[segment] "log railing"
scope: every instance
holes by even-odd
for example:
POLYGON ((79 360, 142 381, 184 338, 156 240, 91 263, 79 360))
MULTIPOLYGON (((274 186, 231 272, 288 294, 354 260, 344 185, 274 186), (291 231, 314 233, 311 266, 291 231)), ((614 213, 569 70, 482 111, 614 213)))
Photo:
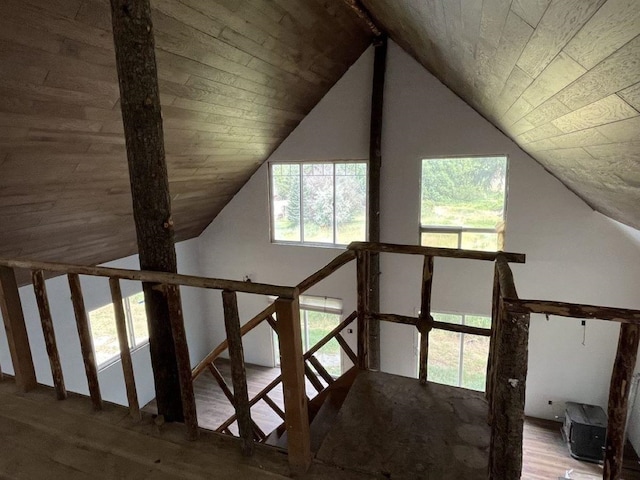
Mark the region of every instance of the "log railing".
POLYGON ((620 323, 619 339, 611 378, 607 411, 608 421, 605 444, 603 480, 617 480, 621 479, 629 393, 633 372, 636 364, 640 335, 640 311, 636 310, 542 300, 518 299, 511 271, 505 259, 497 259, 494 284, 494 301, 492 338, 487 385, 487 394, 490 404, 490 417, 492 425, 492 440, 490 458, 491 478, 518 478, 521 467, 521 458, 513 449, 513 441, 516 436, 521 438, 520 422, 519 418, 524 415, 524 391, 527 368, 527 345, 529 318, 531 314, 572 318, 595 319, 620 323))
POLYGON ((419 333, 419 381, 426 385, 428 376, 429 333, 434 329, 491 337, 487 378, 488 382, 489 416, 491 425, 490 479, 495 480, 512 480, 520 477, 522 461, 522 431, 524 420, 524 400, 527 366, 528 314, 508 312, 502 305, 502 298, 518 299, 508 262, 525 263, 525 255, 505 252, 486 252, 452 249, 424 247, 412 245, 378 244, 357 242, 348 247, 357 254, 358 304, 358 366, 362 369, 368 369, 368 327, 371 322, 384 321, 415 326, 419 333), (496 274, 494 285, 493 318, 491 329, 435 321, 431 313, 431 293, 434 274, 434 257, 488 261, 495 262, 496 274), (371 311, 369 299, 368 269, 371 255, 377 253, 387 253, 423 256, 423 263, 421 285, 421 309, 417 317, 371 311))
MULTIPOLYGON (((107 278, 115 313, 115 322, 120 349, 120 356, 129 408, 131 416, 138 420, 141 416, 122 300, 121 280, 130 280, 148 283, 166 296, 177 361, 184 421, 189 439, 198 437, 198 425, 193 386, 193 375, 190 363, 180 296, 180 286, 217 290, 222 292, 227 341, 210 355, 212 359, 228 346, 232 361, 233 393, 227 386, 225 392, 234 405, 241 435, 243 439, 242 452, 251 455, 253 448, 253 436, 264 438, 264 434, 251 418, 246 379, 241 336, 266 319, 274 327, 273 313, 278 313, 278 329, 283 369, 282 381, 285 392, 285 415, 290 438, 299 440, 289 451, 289 459, 292 471, 307 469, 311 459, 309 447, 304 440, 308 435, 306 396, 299 386, 304 384, 304 361, 301 349, 299 314, 296 302, 300 288, 169 273, 71 265, 47 262, 0 259, 0 309, 5 325, 16 385, 25 393, 37 385, 35 370, 16 278, 15 269, 24 269, 30 271, 52 374, 55 394, 58 399, 64 399, 67 395, 45 279, 46 275, 67 274, 90 397, 94 408, 99 411, 102 407, 102 398, 98 382, 98 373, 91 339, 89 322, 80 281, 80 275, 107 278), (241 328, 238 313, 236 296, 237 292, 277 297, 276 302, 241 328)), ((345 263, 353 254, 349 253, 307 279, 304 287, 308 288, 345 263)), ((197 368, 213 370, 210 362, 202 362, 197 368)))
MULTIPOLYGON (((250 409, 262 400, 283 420, 295 412, 294 419, 286 419, 290 461, 294 469, 305 469, 304 461, 295 459, 310 459, 309 428, 305 382, 306 377, 318 393, 335 381, 314 354, 334 338, 345 353, 355 364, 357 360, 355 352, 348 345, 341 332, 356 319, 356 312, 352 314, 306 352, 302 353, 299 310, 297 297, 357 257, 356 253, 348 250, 294 287, 295 295, 292 300, 281 296, 236 331, 227 329, 227 338, 212 350, 191 372, 192 382, 208 370, 237 412, 219 426, 216 431, 231 435, 230 425, 237 422, 239 434, 243 441, 243 450, 248 454, 253 447, 253 442, 264 442, 267 436, 250 416, 250 409), (263 323, 267 322, 278 336, 281 359, 281 374, 270 383, 252 399, 245 398, 245 386, 241 382, 247 378, 238 368, 240 357, 238 351, 242 347, 241 338, 263 323), (239 392, 240 396, 236 397, 215 364, 215 360, 228 349, 231 362, 233 386, 233 392, 239 392), (283 384, 284 400, 284 411, 269 395, 279 384, 283 384), (303 408, 288 408, 292 405, 303 405, 303 408), (289 358, 299 358, 300 362, 291 362, 289 358), (298 388, 286 388, 294 383, 298 388), (290 425, 299 425, 297 429, 290 428, 290 425)), ((225 324, 239 325, 237 318, 237 307, 227 293, 227 303, 225 309, 225 324)))

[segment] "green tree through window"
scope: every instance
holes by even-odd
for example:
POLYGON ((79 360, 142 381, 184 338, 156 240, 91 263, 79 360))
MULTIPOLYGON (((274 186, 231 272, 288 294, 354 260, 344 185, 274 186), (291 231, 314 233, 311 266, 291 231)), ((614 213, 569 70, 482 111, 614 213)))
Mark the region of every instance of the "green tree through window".
POLYGON ((271 210, 272 240, 278 242, 292 242, 310 244, 324 244, 347 245, 352 241, 365 240, 367 220, 367 164, 363 162, 324 162, 320 163, 271 163, 271 210))
POLYGON ((505 156, 494 156, 490 157, 468 157, 423 159, 422 165, 421 212, 420 222, 421 244, 429 246, 440 247, 495 251, 502 248, 502 234, 504 230, 504 221, 506 194, 506 182, 507 160, 505 156))

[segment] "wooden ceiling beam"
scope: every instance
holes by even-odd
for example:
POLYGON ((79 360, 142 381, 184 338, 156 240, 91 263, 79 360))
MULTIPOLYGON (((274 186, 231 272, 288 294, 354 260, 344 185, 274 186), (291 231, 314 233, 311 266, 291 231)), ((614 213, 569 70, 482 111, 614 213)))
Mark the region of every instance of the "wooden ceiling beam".
POLYGON ((369 12, 363 5, 360 0, 344 0, 345 2, 370 29, 374 36, 379 37, 383 34, 382 29, 378 26, 369 12))

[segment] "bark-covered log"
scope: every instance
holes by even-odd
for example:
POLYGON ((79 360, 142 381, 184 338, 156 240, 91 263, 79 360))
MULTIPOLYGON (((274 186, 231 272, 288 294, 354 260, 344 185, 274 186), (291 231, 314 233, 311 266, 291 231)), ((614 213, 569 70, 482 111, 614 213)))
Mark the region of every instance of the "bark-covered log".
MULTIPOLYGON (((149 0, 111 0, 112 25, 120 90, 120 99, 124 128, 140 266, 142 270, 177 272, 173 221, 171 215, 171 203, 165 154, 162 121, 150 4, 149 0)), ((183 415, 178 370, 169 316, 169 307, 162 291, 154 290, 152 284, 144 283, 143 287, 149 326, 150 351, 154 376, 158 412, 168 421, 183 421, 183 415)))

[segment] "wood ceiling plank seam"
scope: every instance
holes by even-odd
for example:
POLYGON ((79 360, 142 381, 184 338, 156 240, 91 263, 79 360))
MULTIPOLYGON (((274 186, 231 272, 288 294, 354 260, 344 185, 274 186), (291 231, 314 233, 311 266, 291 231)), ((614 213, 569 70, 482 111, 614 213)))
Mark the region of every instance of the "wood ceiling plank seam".
POLYGON ((61 37, 76 40, 86 44, 102 48, 108 50, 113 48, 113 40, 110 32, 95 28, 82 22, 76 21, 75 18, 70 18, 51 12, 45 15, 38 15, 36 11, 27 7, 22 1, 12 0, 3 0, 0 12, 6 22, 6 17, 19 19, 26 26, 32 28, 36 28, 40 31, 61 37))
MULTIPOLYGON (((202 39, 192 33, 187 32, 188 27, 174 19, 157 13, 156 18, 156 29, 161 31, 165 30, 175 35, 180 31, 182 37, 188 39, 193 39, 202 43, 212 43, 220 47, 223 45, 227 45, 227 56, 222 52, 217 52, 226 58, 247 65, 251 58, 255 59, 255 52, 246 52, 246 57, 243 59, 236 58, 236 55, 230 56, 228 53, 229 51, 245 53, 242 48, 232 43, 225 43, 223 39, 207 36, 208 42, 204 42, 202 39)), ((279 68, 288 67, 299 75, 302 74, 308 76, 307 80, 318 83, 318 79, 314 75, 310 75, 309 72, 301 71, 294 65, 282 65, 273 65, 279 68)), ((265 72, 272 75, 272 70, 268 68, 265 72)), ((194 33, 197 30, 192 29, 194 33)))
POLYGON ((165 51, 173 54, 234 75, 265 85, 268 83, 269 78, 262 74, 253 71, 244 65, 240 64, 210 53, 208 49, 202 48, 198 49, 190 48, 188 51, 180 40, 173 37, 162 32, 156 32, 156 49, 165 51))
POLYGON ((607 0, 593 16, 567 45, 564 50, 587 69, 591 69, 614 52, 640 34, 640 11, 635 0, 607 0))
POLYGON ((74 131, 92 133, 99 133, 102 127, 102 122, 89 122, 83 119, 78 119, 39 115, 29 115, 0 112, 0 126, 14 127, 33 128, 47 130, 74 131))
POLYGON ((619 96, 635 109, 640 111, 640 82, 618 92, 619 96))
MULTIPOLYGON (((509 133, 516 134, 513 128, 515 124, 524 119, 523 117, 530 113, 534 108, 533 106, 520 96, 513 104, 505 114, 504 119, 505 125, 509 126, 509 133)), ((525 122, 529 125, 533 128, 533 125, 528 122, 525 122)), ((527 127, 523 123, 520 128, 527 127)), ((518 131, 518 133, 522 133, 522 131, 518 131)))
POLYGON ((573 110, 580 108, 626 88, 637 82, 637 73, 640 69, 640 34, 576 80, 570 85, 556 94, 557 98, 573 110))
POLYGON ((511 5, 511 9, 530 25, 535 29, 548 8, 551 0, 514 0, 511 5))
MULTIPOLYGON (((198 89, 191 89, 191 87, 170 85, 165 82, 161 82, 165 87, 171 87, 174 92, 184 92, 180 95, 176 95, 174 100, 169 103, 173 106, 184 109, 221 116, 244 119, 274 125, 285 125, 296 124, 304 117, 304 113, 291 111, 281 110, 256 104, 252 104, 253 107, 238 108, 233 106, 227 106, 216 103, 218 98, 211 98, 211 95, 198 89)), ((219 101, 226 102, 224 99, 219 101)))
POLYGON ((52 13, 56 13, 71 18, 75 18, 80 8, 81 0, 24 0, 24 2, 43 10, 52 13))
POLYGON ((238 34, 231 29, 224 29, 220 38, 232 44, 236 45, 243 51, 254 56, 268 64, 305 79, 313 83, 317 83, 328 80, 332 77, 330 72, 314 73, 309 69, 312 64, 313 57, 307 58, 304 63, 301 55, 298 59, 289 58, 275 51, 270 50, 238 34))
POLYGON ((287 95, 283 95, 274 88, 235 76, 231 74, 184 57, 181 57, 169 52, 158 50, 156 54, 158 62, 159 68, 163 68, 163 64, 179 64, 179 68, 193 76, 204 78, 211 81, 231 86, 267 97, 277 98, 286 100, 287 95))
POLYGON ((640 117, 634 117, 632 118, 618 121, 596 127, 596 128, 600 133, 614 142, 620 142, 622 143, 636 140, 640 140, 640 117))
POLYGON ((535 107, 540 105, 568 86, 587 72, 585 68, 580 65, 562 50, 549 64, 533 82, 531 86, 522 94, 524 98, 535 107))
POLYGON ((544 15, 538 24, 529 43, 518 61, 518 66, 533 77, 537 77, 575 35, 579 30, 595 13, 606 0, 552 0, 544 15))
POLYGON ((511 4, 511 0, 484 0, 483 5, 480 32, 480 38, 493 47, 497 47, 509 13, 511 4))
POLYGON ((55 87, 51 87, 43 85, 36 85, 24 82, 9 80, 0 80, 0 91, 10 92, 14 95, 24 97, 31 100, 48 101, 56 101, 60 103, 68 103, 76 105, 97 107, 100 108, 112 108, 114 101, 109 97, 92 93, 87 93, 55 87))
POLYGON ((569 113, 552 121, 559 129, 567 133, 612 122, 617 120, 621 120, 639 115, 638 111, 634 109, 618 96, 613 94, 569 113))
POLYGON ((260 105, 294 111, 304 111, 305 107, 277 98, 261 95, 257 93, 204 78, 191 74, 189 80, 184 84, 187 86, 198 88, 215 93, 225 94, 225 92, 233 92, 233 97, 259 104, 260 105))
POLYGON ((205 15, 201 12, 188 6, 182 2, 173 0, 153 0, 152 7, 152 19, 155 25, 155 15, 160 12, 199 30, 204 33, 214 37, 219 37, 222 31, 225 27, 225 24, 210 16, 205 15))
POLYGON ((495 60, 488 75, 489 82, 484 92, 488 96, 492 96, 499 93, 504 86, 511 72, 517 65, 518 59, 528 43, 534 30, 523 20, 510 10, 494 57, 495 60))
MULTIPOLYGON (((494 105, 494 112, 497 117, 502 119, 533 81, 532 78, 518 67, 514 66, 501 91, 494 105)), ((519 120, 520 116, 514 120, 519 120)))
POLYGON ((589 146, 616 143, 612 141, 604 135, 599 132, 594 126, 590 128, 570 133, 556 136, 549 139, 560 148, 564 148, 585 147, 589 146))
POLYGON ((3 40, 21 45, 25 47, 37 49, 52 54, 58 54, 62 47, 63 38, 58 35, 46 34, 49 32, 40 32, 35 36, 33 29, 23 23, 14 23, 10 21, 4 21, 2 30, 0 28, 0 36, 3 40))
POLYGON ((564 133, 554 125, 552 123, 548 123, 537 127, 519 135, 516 139, 517 143, 521 145, 525 145, 530 142, 554 136, 560 135, 564 133))
POLYGON ((523 117, 534 126, 539 126, 552 121, 571 112, 571 110, 565 105, 554 97, 552 97, 523 117))

